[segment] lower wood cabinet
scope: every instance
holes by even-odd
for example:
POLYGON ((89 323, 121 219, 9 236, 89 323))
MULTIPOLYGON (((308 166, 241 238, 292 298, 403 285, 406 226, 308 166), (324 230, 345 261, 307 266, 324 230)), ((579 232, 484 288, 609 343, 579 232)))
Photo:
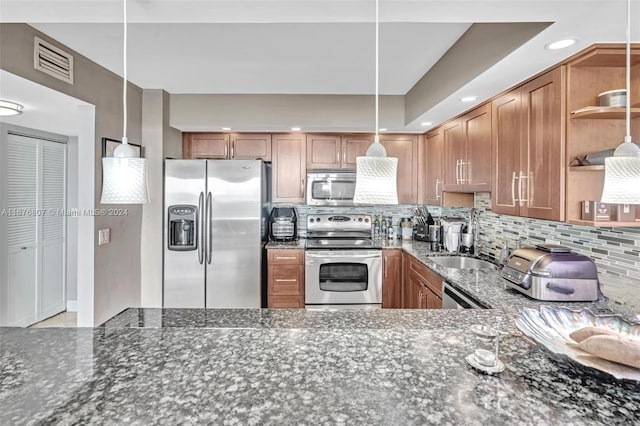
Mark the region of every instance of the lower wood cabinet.
POLYGON ((273 249, 268 251, 268 279, 267 300, 269 308, 304 308, 304 251, 295 249, 285 249, 283 250, 273 249))
POLYGON ((400 308, 402 305, 401 301, 402 293, 402 251, 397 249, 382 249, 383 265, 382 296, 382 308, 400 308))
POLYGON ((418 260, 412 256, 403 253, 402 290, 401 303, 401 307, 407 309, 442 309, 442 278, 425 266, 418 260))

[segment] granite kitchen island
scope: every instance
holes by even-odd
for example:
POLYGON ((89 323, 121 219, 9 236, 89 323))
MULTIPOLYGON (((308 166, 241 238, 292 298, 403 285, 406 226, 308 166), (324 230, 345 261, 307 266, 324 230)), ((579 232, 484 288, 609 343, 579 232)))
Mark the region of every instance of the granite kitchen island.
POLYGON ((523 338, 506 312, 497 309, 428 311, 390 310, 365 311, 128 309, 97 329, 0 329, 0 424, 385 424, 510 424, 637 424, 640 414, 640 384, 618 381, 597 372, 555 359, 523 338), (495 324, 499 316, 505 333, 501 354, 507 370, 495 377, 479 373, 466 364, 464 357, 480 345, 468 328, 473 324, 495 324))

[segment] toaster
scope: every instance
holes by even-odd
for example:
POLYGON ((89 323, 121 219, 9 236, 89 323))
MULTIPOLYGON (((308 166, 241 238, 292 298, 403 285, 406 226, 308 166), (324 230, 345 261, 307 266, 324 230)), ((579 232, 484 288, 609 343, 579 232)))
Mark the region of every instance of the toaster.
POLYGON ((297 215, 294 207, 274 207, 271 212, 270 217, 270 237, 272 241, 294 241, 297 237, 297 215))
POLYGON ((534 299, 546 301, 594 301, 598 299, 600 293, 596 266, 589 257, 575 253, 566 247, 551 244, 532 247, 525 247, 515 250, 509 257, 501 273, 502 277, 508 281, 508 286, 534 299))

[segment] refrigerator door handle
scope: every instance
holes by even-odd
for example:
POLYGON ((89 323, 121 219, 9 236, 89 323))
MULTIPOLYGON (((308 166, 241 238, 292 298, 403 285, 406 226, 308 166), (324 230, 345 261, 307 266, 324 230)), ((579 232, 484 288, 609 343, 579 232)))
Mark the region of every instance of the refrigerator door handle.
POLYGON ((198 259, 200 264, 203 264, 204 260, 204 232, 203 228, 204 224, 204 194, 202 191, 199 196, 198 207, 198 218, 197 235, 198 259))
POLYGON ((212 196, 211 192, 208 192, 207 199, 207 205, 206 209, 207 213, 207 217, 206 221, 207 225, 207 234, 206 238, 207 242, 207 264, 211 264, 212 260, 213 244, 213 238, 212 207, 212 196))

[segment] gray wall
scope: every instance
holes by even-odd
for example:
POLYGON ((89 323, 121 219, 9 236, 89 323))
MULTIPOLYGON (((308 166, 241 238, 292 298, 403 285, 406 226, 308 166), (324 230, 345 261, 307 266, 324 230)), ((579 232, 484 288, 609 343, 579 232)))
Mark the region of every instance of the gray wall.
MULTIPOLYGON (((251 95, 179 94, 171 94, 171 127, 183 130, 221 130, 221 127, 230 127, 235 130, 276 131, 286 131, 293 126, 300 126, 305 131, 372 131, 374 127, 375 113, 374 97, 363 95, 269 95, 265 94, 251 95)), ((380 127, 393 128, 404 128, 404 96, 380 96, 380 127)))
MULTIPOLYGON (((0 25, 0 68, 37 83, 89 103, 95 106, 95 133, 96 137, 95 170, 95 207, 100 209, 101 179, 102 174, 100 141, 103 136, 118 139, 122 136, 122 78, 25 24, 4 24, 0 25), (70 85, 34 69, 33 62, 33 42, 36 35, 74 55, 74 85, 70 85)), ((128 206, 128 216, 95 216, 95 229, 111 228, 111 244, 98 246, 96 236, 94 282, 94 323, 99 324, 127 307, 140 305, 140 236, 142 213, 142 206, 128 206)), ((141 143, 142 91, 136 85, 128 84, 128 136, 131 143, 141 143)))
POLYGON ((141 305, 145 307, 162 307, 163 259, 163 158, 182 158, 182 142, 181 133, 169 126, 170 106, 168 93, 162 90, 143 90, 142 138, 145 148, 145 155, 148 161, 148 170, 150 203, 143 207, 141 269, 141 305))

